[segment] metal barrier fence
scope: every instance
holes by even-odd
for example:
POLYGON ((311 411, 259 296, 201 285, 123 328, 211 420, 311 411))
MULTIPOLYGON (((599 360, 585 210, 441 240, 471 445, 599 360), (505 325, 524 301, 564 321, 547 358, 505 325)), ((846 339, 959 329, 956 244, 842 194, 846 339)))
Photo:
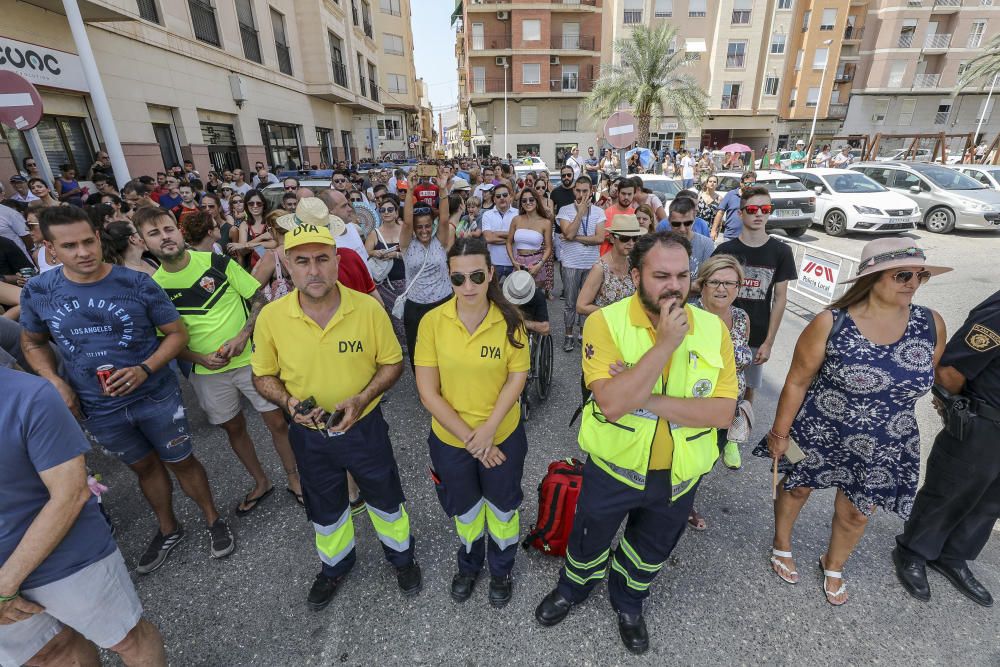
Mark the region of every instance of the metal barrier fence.
POLYGON ((784 236, 772 235, 772 237, 790 246, 795 260, 798 278, 790 283, 788 290, 825 307, 832 303, 848 289, 849 285, 837 285, 838 281, 855 276, 860 259, 823 248, 819 246, 794 240, 784 236))

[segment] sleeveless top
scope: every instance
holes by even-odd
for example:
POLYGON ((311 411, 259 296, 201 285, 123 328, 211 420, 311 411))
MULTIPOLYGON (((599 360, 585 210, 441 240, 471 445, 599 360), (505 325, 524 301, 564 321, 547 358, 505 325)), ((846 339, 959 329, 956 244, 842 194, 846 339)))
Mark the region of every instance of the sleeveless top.
POLYGON ((448 271, 446 250, 435 235, 426 247, 415 239, 410 242, 404 254, 404 260, 407 290, 407 300, 422 304, 432 304, 453 295, 448 271), (426 257, 426 266, 421 270, 426 257))
MULTIPOLYGON (((392 261, 392 267, 388 275, 388 279, 392 281, 405 280, 405 266, 402 258, 394 258, 392 261)), ((383 243, 381 236, 377 236, 375 249, 394 251, 399 249, 399 242, 387 242, 383 243)))
POLYGON ((50 264, 46 259, 45 254, 45 246, 38 247, 36 258, 39 271, 40 274, 62 266, 61 262, 54 263, 50 264))
MULTIPOLYGON (((256 246, 252 250, 249 256, 249 267, 252 269, 260 259, 268 250, 260 246, 256 246)), ((254 232, 253 227, 254 226, 253 222, 248 220, 247 225, 247 240, 248 242, 261 235, 267 232, 266 223, 263 230, 259 232, 254 232)))
POLYGON ((540 250, 544 241, 544 234, 533 229, 519 228, 514 233, 513 245, 515 250, 521 250, 536 251, 540 250))
POLYGON ((628 297, 635 293, 635 286, 629 271, 624 277, 616 275, 606 261, 602 258, 599 262, 603 273, 602 283, 594 302, 599 308, 604 307, 628 297))

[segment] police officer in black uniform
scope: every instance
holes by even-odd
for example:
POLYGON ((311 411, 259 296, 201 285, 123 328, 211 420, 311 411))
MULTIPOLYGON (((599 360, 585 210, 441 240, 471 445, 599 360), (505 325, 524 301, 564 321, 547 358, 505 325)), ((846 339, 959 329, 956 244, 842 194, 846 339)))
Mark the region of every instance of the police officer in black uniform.
POLYGON ((975 559, 989 539, 994 524, 1000 515, 1000 294, 999 290, 971 311, 965 323, 949 341, 936 372, 936 405, 945 421, 945 427, 937 436, 928 461, 925 483, 917 495, 912 512, 893 552, 896 573, 906 591, 919 600, 928 601, 931 595, 924 565, 942 574, 963 594, 978 604, 988 607, 993 603, 992 594, 974 577, 966 562, 975 559))

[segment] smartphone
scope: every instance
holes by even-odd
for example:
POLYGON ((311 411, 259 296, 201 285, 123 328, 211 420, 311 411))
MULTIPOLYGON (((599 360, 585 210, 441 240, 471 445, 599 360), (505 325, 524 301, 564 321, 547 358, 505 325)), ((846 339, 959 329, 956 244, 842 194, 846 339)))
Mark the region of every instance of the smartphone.
POLYGON ((329 415, 325 423, 325 427, 329 429, 340 423, 343 419, 345 415, 345 410, 337 410, 329 415))
POLYGON ((416 175, 419 177, 438 177, 438 170, 436 166, 428 164, 420 164, 416 166, 416 175))
POLYGON ((316 406, 316 401, 313 396, 309 396, 306 400, 299 402, 295 408, 295 412, 300 415, 305 415, 312 411, 316 406))

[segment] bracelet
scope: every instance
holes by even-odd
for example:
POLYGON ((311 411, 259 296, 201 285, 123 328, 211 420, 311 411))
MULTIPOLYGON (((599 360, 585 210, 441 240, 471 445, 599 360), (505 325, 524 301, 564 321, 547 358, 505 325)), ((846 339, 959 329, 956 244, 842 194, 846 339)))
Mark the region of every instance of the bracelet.
POLYGON ((778 434, 773 431, 773 429, 768 430, 768 435, 776 439, 783 440, 787 440, 791 437, 789 435, 785 435, 783 436, 778 434))
POLYGON ((20 596, 20 592, 16 591, 13 595, 10 596, 0 595, 0 603, 4 603, 12 601, 16 599, 20 596))
POLYGON ((147 374, 147 377, 152 377, 153 373, 149 366, 145 363, 141 363, 137 365, 147 374))

